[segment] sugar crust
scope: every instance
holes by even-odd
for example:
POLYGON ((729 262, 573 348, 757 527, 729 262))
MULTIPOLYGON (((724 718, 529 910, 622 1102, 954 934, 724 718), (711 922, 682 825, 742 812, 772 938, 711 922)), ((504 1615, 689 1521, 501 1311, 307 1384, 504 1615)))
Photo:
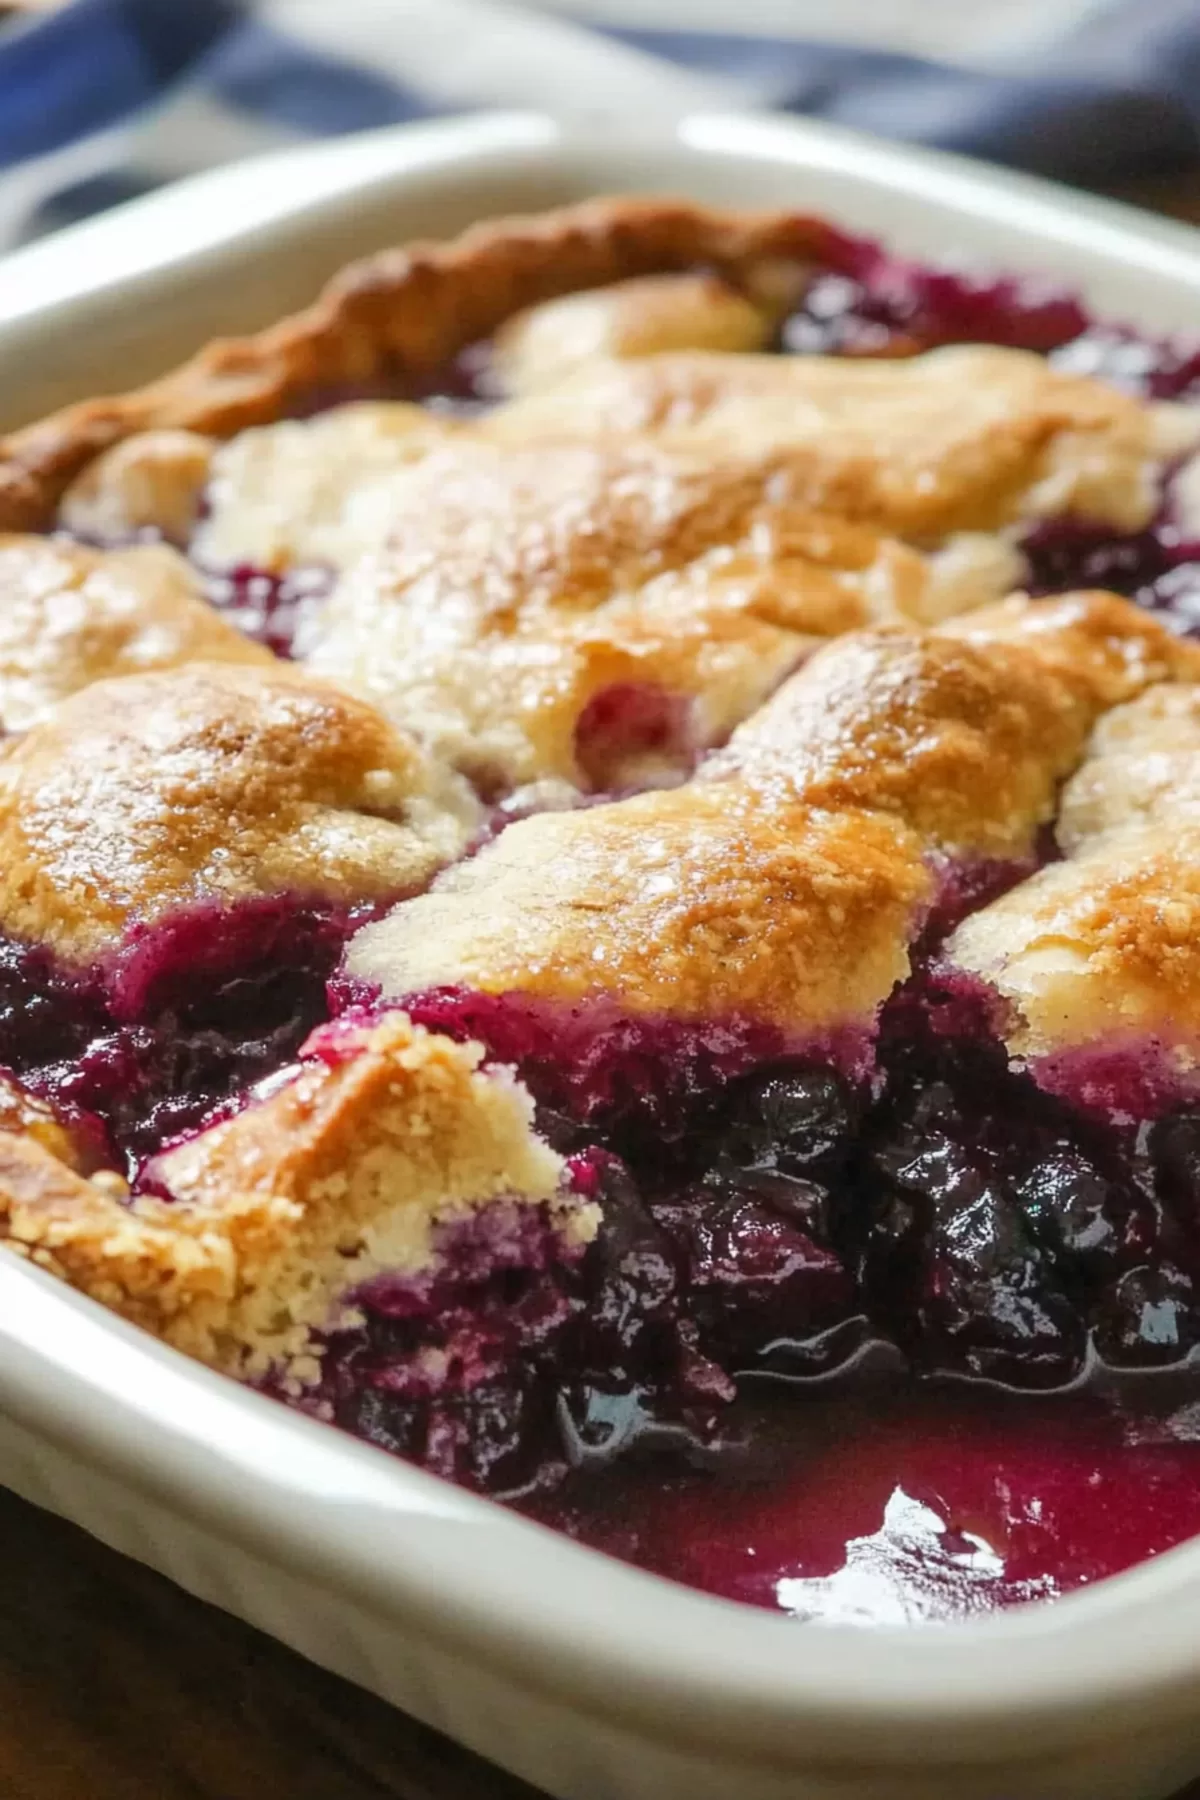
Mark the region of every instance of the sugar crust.
POLYGON ((46 719, 58 702, 97 680, 171 668, 196 660, 269 668, 273 658, 222 618, 201 596, 193 570, 174 550, 158 545, 106 551, 31 535, 0 534, 0 725, 9 732, 22 732, 46 719))
POLYGON ((733 772, 782 787, 815 806, 884 810, 904 819, 930 851, 964 857, 1020 858, 1033 852, 1039 830, 1054 817, 1062 782, 1080 763, 1090 731, 1105 709, 1154 683, 1200 674, 1200 649, 1173 636, 1143 610, 1104 592, 1085 592, 1037 602, 1021 596, 925 633, 903 630, 850 634, 822 650, 792 676, 701 770, 702 779, 721 779, 733 772))
MULTIPOLYGON (((725 735, 823 638, 874 620, 893 628, 845 639, 793 677, 693 784, 673 792, 529 821, 355 940, 350 968, 395 994, 444 979, 708 1018, 739 1010, 802 1033, 868 1017, 899 975, 931 889, 929 855, 1024 853, 1095 726, 1091 752, 1064 792, 1060 824, 1068 856, 961 927, 951 951, 1017 1001, 1023 1050, 1115 1029, 1190 1028, 1200 991, 1200 825, 1190 817, 1199 686, 1195 655, 1106 595, 985 610, 935 636, 911 630, 992 597, 1013 574, 1012 528, 1027 519, 1081 511, 1128 531, 1149 519, 1167 462, 1196 443, 1196 415, 1137 403, 1012 351, 951 349, 903 364, 758 359, 772 269, 794 283, 823 228, 792 216, 733 219, 667 203, 615 203, 476 232, 454 246, 386 255, 343 275, 309 313, 203 356, 144 392, 71 410, 0 443, 0 524, 45 526, 65 488, 64 522, 113 540, 153 527, 183 543, 212 502, 194 547, 214 563, 377 560, 344 584, 315 660, 417 723, 458 766, 506 781, 579 778, 573 728, 590 694, 644 676, 679 688, 699 709, 690 750, 725 735), (276 420, 316 388, 429 369, 532 303, 497 339, 499 379, 532 396, 461 432, 401 406, 342 407, 307 425, 276 420), (606 483, 574 529, 551 510, 524 520, 502 478, 471 473, 525 462, 530 490, 583 453, 606 483), (697 520, 740 466, 760 506, 708 538, 675 537, 675 494, 692 482, 697 520), (409 692, 417 595, 435 601, 458 685, 409 692), (635 501, 654 528, 626 535, 614 432, 636 438, 635 501), (489 685, 512 702, 500 743, 482 743, 497 710, 476 702, 489 685), (629 586, 589 588, 587 540, 629 586), (489 479, 511 531, 479 542, 489 479), (627 290, 549 295, 631 275, 627 290), (466 653, 490 633, 505 649, 474 664, 466 653), (465 593, 473 622, 459 643, 452 614, 465 593), (461 477, 459 512, 432 504, 461 477), (584 357, 562 347, 583 320, 584 357), (660 274, 703 262, 723 275, 660 274)), ((193 1353, 245 1374, 285 1361, 303 1382, 348 1268, 420 1267, 442 1208, 483 1203, 525 1173, 532 1198, 550 1205, 557 1176, 518 1090, 393 1016, 346 1061, 307 1067, 244 1113, 162 1159, 176 1202, 132 1201, 112 1175, 85 1176, 62 1122, 0 1085, 0 1211, 10 1243, 193 1353), (380 1222, 385 1188, 404 1216, 380 1222)), ((77 961, 102 953, 129 925, 201 896, 320 889, 338 898, 378 897, 401 868, 418 884, 462 848, 476 816, 468 800, 375 712, 295 671, 213 671, 214 660, 263 662, 252 646, 193 650, 208 660, 186 670, 46 693, 0 760, 0 918, 77 961)), ((124 670, 116 650, 80 649, 81 685, 124 670)), ((148 602, 135 631, 188 633, 181 605, 155 620, 148 602)))
POLYGON ((760 278, 755 294, 742 291, 710 271, 646 276, 574 293, 524 310, 502 325, 492 339, 489 373, 499 391, 518 396, 552 388, 597 358, 634 358, 684 349, 740 354, 765 350, 780 315, 802 286, 801 270, 778 265, 782 278, 773 284, 760 278))
POLYGON ((348 951, 348 973, 396 998, 430 986, 460 983, 490 993, 519 992, 566 1002, 613 999, 630 1012, 715 1021, 731 1016, 760 1020, 797 1035, 863 1023, 906 969, 906 948, 914 916, 929 894, 930 881, 913 834, 886 816, 852 811, 825 812, 774 797, 736 781, 655 793, 581 811, 542 814, 509 827, 494 845, 441 877, 432 890, 357 934, 348 951))
POLYGON ((708 267, 752 292, 761 273, 769 277, 819 261, 836 236, 823 221, 790 211, 722 212, 674 198, 621 198, 596 200, 531 217, 489 220, 448 243, 418 243, 381 252, 343 268, 310 307, 247 337, 213 341, 192 359, 144 388, 112 397, 81 402, 0 439, 0 529, 47 529, 63 492, 98 456, 141 431, 182 429, 220 439, 279 419, 324 395, 390 381, 416 383, 524 309, 562 295, 635 277, 708 267))
POLYGON ((1091 726, 1107 705, 1170 670, 1197 674, 1200 651, 1175 639, 1128 602, 1087 593, 1052 601, 1021 600, 998 611, 992 650, 945 635, 879 631, 846 637, 814 658, 695 780, 673 790, 566 813, 544 814, 509 827, 496 843, 356 935, 346 952, 348 973, 396 1001, 424 988, 456 984, 494 994, 517 992, 569 1003, 613 1001, 629 1012, 718 1021, 723 1017, 760 1019, 800 1038, 869 1024, 895 983, 908 972, 909 948, 933 893, 932 867, 947 854, 1013 857, 1031 853, 1037 828, 1051 815, 1057 785, 1082 759, 1091 726))
POLYGON ((479 817, 474 801, 408 738, 361 701, 285 664, 192 663, 177 669, 92 683, 0 752, 0 925, 13 936, 45 944, 70 963, 87 963, 118 945, 129 928, 196 903, 289 894, 350 904, 410 891, 462 850, 479 817))

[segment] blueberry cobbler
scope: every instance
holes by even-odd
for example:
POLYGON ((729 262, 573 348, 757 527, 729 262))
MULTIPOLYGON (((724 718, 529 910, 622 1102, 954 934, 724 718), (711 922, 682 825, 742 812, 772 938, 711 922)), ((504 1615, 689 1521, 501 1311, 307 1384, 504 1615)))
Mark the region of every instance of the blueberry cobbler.
POLYGON ((621 200, 478 228, 453 244, 386 253, 343 272, 309 310, 246 340, 218 343, 146 390, 76 406, 0 442, 0 1237, 17 1252, 185 1352, 323 1421, 658 1573, 810 1619, 941 1620, 1076 1588, 1200 1533, 1200 643, 1200 347, 1144 341, 1044 283, 917 267, 811 219, 621 200))

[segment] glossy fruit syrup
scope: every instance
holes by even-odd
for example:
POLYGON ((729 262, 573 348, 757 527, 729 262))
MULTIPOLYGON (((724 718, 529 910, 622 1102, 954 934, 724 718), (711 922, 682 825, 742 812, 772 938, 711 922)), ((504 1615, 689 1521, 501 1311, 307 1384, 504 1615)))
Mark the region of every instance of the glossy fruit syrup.
POLYGON ((1189 1361, 1197 1336, 1193 1206, 1200 1158, 1200 1119, 1178 1112, 1155 1127, 1143 1157, 1101 1132, 1096 1140, 983 1061, 970 1071, 957 1045, 953 1086, 933 1067, 916 1086, 915 1052, 893 1075, 897 1092, 870 1109, 849 1159, 851 1183, 831 1194, 840 1259, 831 1266, 808 1253, 781 1257, 769 1226, 795 1227, 795 1201, 782 1208, 735 1142, 718 1150, 723 1175, 704 1194, 651 1212, 673 1235, 689 1213, 691 1312, 705 1348, 736 1373, 736 1396, 708 1432, 666 1448, 651 1435, 612 1454, 575 1452, 565 1481, 524 1500, 532 1516, 643 1567, 719 1594, 807 1617, 866 1624, 946 1619, 1062 1593, 1142 1561, 1200 1531, 1200 1379, 1189 1361), (864 1346, 822 1377, 806 1379, 788 1328, 813 1325, 821 1304, 863 1318, 864 1346), (703 1319, 704 1288, 718 1303, 715 1329, 703 1319))
POLYGON ((521 1503, 531 1516, 620 1559, 717 1595, 825 1622, 896 1625, 950 1620, 1069 1592, 1155 1556, 1200 1532, 1200 1380, 1158 1375, 1113 1397, 1091 1392, 1043 1397, 861 1371, 824 1391, 748 1381, 726 1418, 727 1447, 703 1460, 629 1459, 572 1473, 561 1486, 521 1503))
MULTIPOLYGON (((943 1619, 1063 1593, 1155 1555, 1200 1530, 1200 1376, 1190 1367, 1200 1330, 1192 1203, 1200 1204, 1200 1124, 1182 1114, 1139 1136, 1102 1129, 1007 1073, 980 1020, 959 1020, 949 1048, 924 1027, 933 997, 925 990, 894 1009, 883 1041, 884 1083, 870 1096, 840 1068, 768 1062, 772 1050, 736 1028, 669 1044, 611 1021, 594 1036, 517 1004, 452 993, 424 996, 417 1011, 434 1028, 480 1037, 523 1072, 540 1099, 542 1125, 565 1152, 600 1145, 593 1169, 606 1219, 599 1241, 567 1281, 547 1270, 521 1298, 549 1335, 524 1347, 519 1384, 489 1379, 476 1407, 468 1382, 454 1393, 454 1440, 503 1446, 482 1483, 479 1462, 445 1468, 584 1542, 694 1587, 804 1617, 887 1623, 943 1619)), ((848 240, 780 332, 782 354, 905 355, 962 341, 1023 347, 1153 399, 1195 399, 1200 356, 1092 323, 1073 295, 1044 283, 922 268, 848 240)), ((1170 493, 1147 530, 1124 538, 1077 519, 1040 527, 1025 540, 1032 588, 1043 593, 1101 584, 1132 596, 1188 631, 1200 624, 1200 552, 1178 523, 1170 493)), ((376 1394, 354 1426, 375 1441, 418 1445, 429 1421, 376 1394)), ((953 911, 984 903, 986 887, 953 911)))
MULTIPOLYGON (((887 1314, 904 1350, 861 1352, 857 1363, 820 1382, 743 1373, 717 1442, 664 1458, 634 1454, 579 1466, 557 1487, 522 1502, 532 1515, 600 1549, 697 1588, 807 1618, 884 1625, 956 1618, 1062 1593, 1134 1565, 1200 1532, 1200 1373, 1194 1365, 1200 1164, 1191 1117, 1168 1119, 1150 1133, 1075 1132, 1053 1106, 1005 1084, 982 1057, 973 1084, 921 1063, 920 1033, 908 1053, 894 1053, 891 1083, 867 1138, 873 1185, 864 1260, 874 1309, 887 1314)), ((861 243, 846 243, 839 267, 817 278, 781 335, 788 353, 902 354, 967 340, 1038 350, 1059 367, 1103 378, 1147 398, 1194 401, 1200 391, 1200 351, 1093 323, 1070 293, 1041 282, 984 278, 902 262, 861 243)), ((1200 628, 1200 548, 1181 527, 1169 499, 1149 529, 1124 539, 1074 520, 1039 528, 1025 544, 1035 592, 1103 585, 1133 596, 1190 632, 1200 628)))

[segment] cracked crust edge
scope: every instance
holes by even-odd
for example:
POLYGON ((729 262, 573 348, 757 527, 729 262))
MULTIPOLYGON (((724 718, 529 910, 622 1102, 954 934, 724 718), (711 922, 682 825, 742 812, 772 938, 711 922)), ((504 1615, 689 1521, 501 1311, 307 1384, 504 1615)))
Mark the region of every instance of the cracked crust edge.
POLYGON ((375 253, 344 266, 309 307, 247 337, 215 339, 182 365, 147 386, 114 397, 83 400, 0 439, 0 530, 46 530, 64 490, 94 458, 134 432, 164 427, 186 428, 222 437, 274 420, 320 389, 368 382, 384 374, 421 374, 444 364, 465 346, 488 335, 513 313, 563 294, 636 276, 703 266, 736 277, 765 262, 808 262, 830 252, 838 240, 833 228, 816 217, 790 211, 734 212, 709 209, 684 200, 619 198, 590 201, 542 214, 487 221, 444 243, 420 242, 375 253))

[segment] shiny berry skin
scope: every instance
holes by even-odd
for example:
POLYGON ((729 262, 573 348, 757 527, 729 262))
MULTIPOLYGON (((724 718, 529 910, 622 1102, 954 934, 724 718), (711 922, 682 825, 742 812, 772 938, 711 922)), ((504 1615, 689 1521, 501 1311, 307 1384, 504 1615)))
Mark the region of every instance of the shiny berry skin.
POLYGON ((720 1132, 720 1159, 744 1172, 801 1176, 831 1171, 848 1153, 854 1121, 852 1104, 844 1085, 829 1069, 780 1069, 736 1083, 723 1105, 720 1132))
POLYGON ((1149 1148, 1157 1179, 1157 1190, 1170 1216, 1194 1245, 1200 1248, 1200 1113, 1182 1109, 1156 1122, 1149 1135, 1149 1148))
POLYGON ((1079 1151, 1062 1146, 1038 1162, 1016 1188, 1016 1197, 1032 1233, 1067 1281, 1086 1287, 1107 1281, 1153 1246, 1155 1222, 1145 1206, 1140 1206, 1108 1179, 1079 1151))
POLYGON ((783 1362, 815 1371, 827 1360, 813 1342, 856 1311, 856 1293, 852 1277, 832 1247, 765 1202, 756 1193, 715 1183, 696 1188, 655 1207, 655 1214, 680 1249, 685 1272, 688 1316, 698 1324, 700 1348, 722 1365, 736 1370, 760 1366, 777 1345, 783 1362))
POLYGON ((1158 1366, 1179 1362, 1200 1339, 1200 1317, 1197 1310, 1197 1295, 1190 1277, 1170 1263, 1162 1262, 1156 1267, 1143 1266, 1125 1272, 1101 1298, 1095 1310, 1095 1334, 1097 1347, 1106 1361, 1119 1366, 1158 1366))
POLYGON ((885 1146, 877 1164, 890 1190, 867 1246, 864 1274, 876 1305, 917 1363, 1018 1386, 1057 1386, 1076 1374, 1083 1355, 1083 1327, 1028 1228, 1016 1202, 1000 1181, 986 1173, 953 1138, 932 1131, 914 1152, 910 1145, 885 1146))

